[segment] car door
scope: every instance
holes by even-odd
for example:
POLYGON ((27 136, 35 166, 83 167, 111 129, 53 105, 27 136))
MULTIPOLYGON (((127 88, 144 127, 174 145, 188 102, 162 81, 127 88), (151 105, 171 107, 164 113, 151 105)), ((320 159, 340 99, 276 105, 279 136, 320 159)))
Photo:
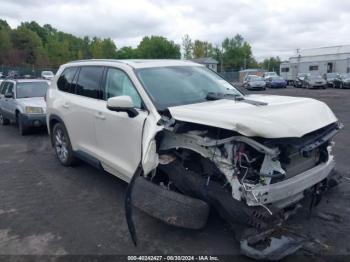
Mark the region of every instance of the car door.
POLYGON ((6 93, 8 83, 7 81, 3 81, 0 86, 0 110, 1 108, 1 104, 4 98, 5 93, 6 93))
POLYGON ((127 73, 117 68, 107 68, 105 74, 105 78, 103 82, 102 96, 103 100, 98 101, 94 117, 97 143, 98 147, 97 151, 100 159, 105 170, 121 178, 126 181, 130 180, 140 161, 141 155, 142 132, 144 123, 148 113, 144 108, 141 98, 127 73), (108 98, 123 95, 130 96, 133 102, 135 108, 139 113, 136 117, 130 118, 126 112, 118 112, 107 110, 106 101, 108 98))
POLYGON ((97 144, 95 135, 94 120, 94 116, 96 105, 100 96, 100 88, 104 67, 98 66, 82 66, 76 74, 76 83, 71 92, 66 92, 62 98, 62 108, 65 125, 66 125, 71 142, 73 146, 73 150, 78 151, 78 153, 87 153, 92 156, 96 156, 96 146, 97 144))
POLYGON ((14 89, 15 91, 15 86, 13 82, 8 82, 7 88, 5 94, 12 94, 13 96, 12 98, 8 98, 4 97, 2 103, 2 111, 4 116, 13 120, 15 120, 15 112, 16 108, 15 103, 15 94, 14 89))

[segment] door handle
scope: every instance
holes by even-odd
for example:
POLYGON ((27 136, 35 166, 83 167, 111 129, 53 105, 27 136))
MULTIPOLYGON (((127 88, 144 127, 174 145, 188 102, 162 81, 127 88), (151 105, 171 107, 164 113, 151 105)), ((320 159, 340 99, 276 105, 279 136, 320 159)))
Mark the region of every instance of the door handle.
POLYGON ((62 106, 67 109, 69 109, 69 105, 66 101, 62 106))
POLYGON ((98 119, 104 120, 107 118, 100 112, 99 112, 95 114, 95 117, 98 119))

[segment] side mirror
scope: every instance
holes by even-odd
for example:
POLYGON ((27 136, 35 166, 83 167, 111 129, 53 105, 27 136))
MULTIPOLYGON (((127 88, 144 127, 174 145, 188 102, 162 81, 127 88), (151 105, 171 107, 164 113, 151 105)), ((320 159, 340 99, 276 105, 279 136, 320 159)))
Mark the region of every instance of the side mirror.
POLYGON ((129 117, 133 118, 137 116, 139 114, 137 110, 134 107, 132 100, 130 96, 115 96, 117 97, 112 97, 107 100, 107 108, 112 111, 121 112, 125 112, 127 113, 129 117))
POLYGON ((14 97, 13 93, 7 93, 3 96, 6 98, 14 98, 14 97))

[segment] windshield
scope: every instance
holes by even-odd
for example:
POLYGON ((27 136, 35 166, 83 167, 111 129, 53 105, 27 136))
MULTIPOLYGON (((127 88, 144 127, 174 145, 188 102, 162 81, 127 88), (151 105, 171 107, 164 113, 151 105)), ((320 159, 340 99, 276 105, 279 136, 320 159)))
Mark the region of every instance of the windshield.
POLYGON ((226 95, 237 95, 241 96, 243 95, 230 84, 215 73, 205 67, 191 66, 176 66, 172 67, 163 67, 138 69, 136 72, 145 89, 152 99, 158 110, 165 110, 167 107, 195 103, 207 101, 208 94, 213 93, 226 95))
POLYGON ((25 82, 23 83, 18 83, 17 85, 16 94, 16 98, 20 98, 39 97, 44 97, 46 93, 46 91, 48 87, 49 86, 47 82, 25 82))
POLYGON ((273 76, 269 78, 271 78, 271 80, 285 80, 281 77, 277 76, 273 76))
POLYGON ((317 76, 310 76, 307 78, 311 79, 318 80, 323 80, 323 77, 319 75, 317 76))
POLYGON ((275 76, 278 74, 275 72, 269 72, 264 74, 266 75, 264 76, 275 76))
POLYGON ((43 70, 42 75, 51 76, 55 75, 52 73, 54 72, 48 71, 44 71, 43 70))
POLYGON ((265 80, 261 77, 257 76, 250 76, 248 79, 248 81, 263 81, 265 80))
POLYGON ((335 78, 339 75, 336 73, 328 73, 326 74, 327 78, 335 78))

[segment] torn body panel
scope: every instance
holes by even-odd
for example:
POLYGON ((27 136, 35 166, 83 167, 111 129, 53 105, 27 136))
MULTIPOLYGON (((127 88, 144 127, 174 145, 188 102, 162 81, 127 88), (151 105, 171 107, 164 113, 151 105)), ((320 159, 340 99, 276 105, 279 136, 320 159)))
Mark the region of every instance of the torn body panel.
MULTIPOLYGON (((273 139, 262 137, 249 137, 233 131, 229 132, 220 128, 189 123, 162 116, 155 127, 144 135, 148 140, 144 142, 143 167, 145 171, 143 176, 150 181, 168 190, 180 193, 203 201, 214 207, 225 220, 231 224, 238 223, 248 228, 253 227, 258 229, 259 233, 279 227, 287 216, 283 214, 286 208, 291 206, 304 198, 305 192, 328 180, 334 167, 334 160, 331 154, 332 138, 337 132, 340 126, 336 123, 328 125, 298 138, 283 138, 273 139)), ((257 253, 268 259, 268 253, 277 251, 270 248, 267 254, 257 253)), ((243 238, 244 248, 249 251, 243 238)), ((151 127, 156 121, 150 121, 151 127)), ((279 250, 284 248, 278 245, 279 250)))

